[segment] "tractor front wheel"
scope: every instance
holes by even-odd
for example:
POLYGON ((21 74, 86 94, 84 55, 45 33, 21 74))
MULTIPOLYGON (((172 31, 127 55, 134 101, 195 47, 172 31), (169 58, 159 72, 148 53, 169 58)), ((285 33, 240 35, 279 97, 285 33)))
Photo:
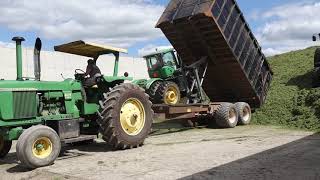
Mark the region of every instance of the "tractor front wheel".
POLYGON ((60 139, 56 132, 52 128, 45 126, 41 125, 37 125, 27 129, 22 134, 19 138, 17 143, 16 150, 18 158, 22 164, 29 168, 33 169, 50 165, 54 162, 59 155, 61 148, 61 144, 60 139))
POLYGON ((176 104, 180 103, 181 97, 181 93, 179 87, 176 83, 168 81, 164 82, 162 82, 160 86, 159 86, 155 96, 158 103, 163 103, 169 105, 178 105, 176 104))
POLYGON ((99 122, 100 126, 100 132, 103 136, 103 139, 116 149, 124 149, 137 147, 143 144, 144 141, 151 131, 151 127, 153 119, 153 115, 152 104, 149 100, 149 96, 145 94, 144 90, 137 86, 132 84, 122 84, 117 86, 112 90, 108 93, 105 93, 103 102, 101 102, 100 118, 99 122))
POLYGON ((4 139, 4 137, 0 135, 0 158, 4 158, 9 152, 11 148, 12 145, 12 141, 8 141, 4 139))

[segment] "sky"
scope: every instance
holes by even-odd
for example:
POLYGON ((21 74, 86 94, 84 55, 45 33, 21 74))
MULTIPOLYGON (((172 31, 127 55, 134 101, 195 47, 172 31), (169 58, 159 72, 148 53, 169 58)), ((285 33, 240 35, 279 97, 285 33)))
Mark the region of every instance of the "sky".
MULTIPOLYGON (((80 39, 129 49, 129 56, 140 56, 151 51, 157 47, 168 47, 170 44, 160 30, 155 28, 156 23, 160 17, 170 0, 67 0, 44 0, 40 1, 18 0, 0 0, 0 46, 14 48, 14 45, 11 40, 13 36, 23 36, 27 41, 23 43, 25 47, 32 47, 37 36, 43 40, 44 50, 53 51, 53 46, 80 39)), ((311 41, 311 36, 315 33, 320 33, 320 18, 317 17, 320 7, 320 0, 271 0, 265 1, 261 0, 257 1, 251 0, 237 0, 239 6, 262 48, 264 53, 269 56, 303 48, 317 44, 311 41)))

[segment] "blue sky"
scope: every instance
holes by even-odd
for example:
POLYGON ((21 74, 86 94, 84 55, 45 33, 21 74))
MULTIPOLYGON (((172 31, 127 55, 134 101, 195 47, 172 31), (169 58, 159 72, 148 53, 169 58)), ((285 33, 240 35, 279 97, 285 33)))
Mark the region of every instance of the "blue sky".
MULTIPOLYGON (((53 46, 59 44, 73 40, 86 39, 102 43, 111 44, 129 49, 129 56, 137 56, 139 52, 147 47, 168 46, 169 43, 159 30, 154 30, 154 26, 157 20, 161 15, 164 8, 170 0, 121 0, 123 4, 118 4, 119 0, 96 0, 88 6, 87 1, 81 0, 78 1, 74 0, 67 1, 59 0, 53 1, 48 0, 34 3, 32 1, 27 4, 21 0, 4 0, 0 5, 0 45, 12 47, 11 40, 12 37, 18 35, 26 38, 25 46, 32 47, 35 39, 38 36, 42 38, 45 50, 53 50, 53 46)), ((301 48, 308 46, 313 45, 310 40, 312 33, 320 28, 320 23, 316 18, 310 19, 312 16, 309 11, 318 11, 320 2, 312 0, 301 1, 291 0, 270 0, 266 1, 238 0, 238 3, 256 36, 266 53, 271 55, 301 48), (307 29, 304 29, 306 21, 310 21, 307 29), (279 37, 282 32, 283 36, 279 37), (302 29, 304 34, 301 33, 302 29)))

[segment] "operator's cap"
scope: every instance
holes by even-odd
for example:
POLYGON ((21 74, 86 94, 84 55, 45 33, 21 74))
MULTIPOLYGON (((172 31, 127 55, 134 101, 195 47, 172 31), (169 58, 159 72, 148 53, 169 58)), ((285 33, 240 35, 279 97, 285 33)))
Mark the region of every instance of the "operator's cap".
POLYGON ((86 62, 89 64, 94 64, 94 60, 92 59, 90 59, 86 62))

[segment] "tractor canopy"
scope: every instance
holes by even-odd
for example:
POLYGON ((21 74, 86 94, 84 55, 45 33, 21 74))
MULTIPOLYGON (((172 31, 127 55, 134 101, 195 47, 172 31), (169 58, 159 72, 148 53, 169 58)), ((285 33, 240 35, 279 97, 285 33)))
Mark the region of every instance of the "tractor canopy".
POLYGON ((142 57, 146 58, 147 57, 156 55, 160 54, 169 53, 167 52, 172 52, 175 50, 172 48, 167 48, 165 49, 157 50, 151 53, 147 54, 142 57))
POLYGON ((96 62, 100 55, 111 54, 115 55, 115 61, 113 77, 118 77, 119 61, 119 54, 122 53, 128 53, 127 49, 118 48, 110 46, 105 45, 101 45, 93 43, 86 42, 81 40, 73 42, 57 46, 54 47, 55 51, 67 53, 77 55, 93 58, 96 62))
POLYGON ((95 58, 99 57, 100 55, 109 54, 126 53, 128 52, 126 49, 118 48, 110 46, 105 45, 101 45, 89 42, 87 42, 80 40, 81 41, 77 41, 61 45, 57 46, 54 47, 55 51, 67 53, 77 55, 88 57, 95 58))

